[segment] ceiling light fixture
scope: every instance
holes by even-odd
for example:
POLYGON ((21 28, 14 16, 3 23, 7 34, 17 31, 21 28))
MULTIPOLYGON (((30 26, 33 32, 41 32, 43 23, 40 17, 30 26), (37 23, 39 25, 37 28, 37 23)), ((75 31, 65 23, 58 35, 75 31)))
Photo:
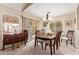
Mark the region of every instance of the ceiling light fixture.
POLYGON ((47 12, 47 13, 43 20, 45 28, 47 26, 48 22, 48 21, 50 18, 49 17, 49 13, 51 12, 47 12))

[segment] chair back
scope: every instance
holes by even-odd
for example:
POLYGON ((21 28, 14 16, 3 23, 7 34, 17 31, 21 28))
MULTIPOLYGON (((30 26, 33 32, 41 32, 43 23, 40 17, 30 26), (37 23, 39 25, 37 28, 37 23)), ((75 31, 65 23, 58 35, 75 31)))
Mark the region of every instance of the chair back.
POLYGON ((56 38, 59 39, 60 39, 62 32, 63 31, 59 31, 58 33, 57 31, 56 38))
POLYGON ((72 40, 72 39, 74 32, 73 30, 68 30, 67 35, 67 37, 70 39, 68 40, 72 40))
POLYGON ((47 33, 48 36, 52 36, 52 33, 47 33))
POLYGON ((63 31, 59 31, 58 33, 57 31, 56 38, 56 43, 58 44, 59 41, 60 43, 60 39, 62 32, 63 31))
POLYGON ((62 31, 60 31, 56 33, 56 36, 53 41, 54 42, 53 45, 58 44, 59 40, 60 42, 60 36, 61 38, 62 31))
POLYGON ((36 30, 35 33, 35 35, 38 35, 40 32, 40 30, 36 30))
POLYGON ((60 45, 60 39, 62 32, 63 31, 59 31, 58 33, 57 31, 55 43, 56 45, 56 46, 57 51, 60 45))

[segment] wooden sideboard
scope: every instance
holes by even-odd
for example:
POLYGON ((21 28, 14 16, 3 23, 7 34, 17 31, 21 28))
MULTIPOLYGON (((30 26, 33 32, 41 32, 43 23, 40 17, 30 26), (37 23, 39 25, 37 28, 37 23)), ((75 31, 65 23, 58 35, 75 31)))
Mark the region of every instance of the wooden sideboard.
POLYGON ((13 35, 8 34, 4 34, 3 37, 3 51, 5 49, 5 45, 12 45, 12 49, 14 50, 14 44, 16 43, 23 42, 26 46, 26 43, 28 39, 28 31, 27 30, 23 30, 23 32, 18 34, 11 34, 13 35))

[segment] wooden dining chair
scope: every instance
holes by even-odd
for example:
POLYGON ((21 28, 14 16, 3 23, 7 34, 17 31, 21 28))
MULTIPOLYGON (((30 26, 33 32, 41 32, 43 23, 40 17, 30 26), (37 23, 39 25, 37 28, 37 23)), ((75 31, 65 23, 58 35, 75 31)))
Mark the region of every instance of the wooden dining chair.
MULTIPOLYGON (((54 44, 52 44, 54 52, 55 54, 55 46, 56 44, 56 49, 58 49, 58 47, 60 44, 60 39, 62 31, 58 31, 60 32, 57 32, 56 37, 52 38, 55 40, 52 40, 52 43, 54 44)), ((49 46, 50 48, 50 42, 47 41, 45 44, 45 49, 46 51, 46 47, 49 46)))
POLYGON ((68 40, 66 40, 66 44, 67 46, 69 41, 70 42, 72 46, 72 42, 74 31, 70 30, 69 30, 67 34, 67 35, 68 40))
MULTIPOLYGON (((36 39, 37 45, 36 43, 37 47, 39 42, 40 43, 42 47, 42 51, 43 50, 43 46, 44 40, 38 39, 36 39)), ((40 30, 36 30, 35 32, 35 36, 38 36, 36 35, 40 36, 41 35, 41 31, 40 30)))
MULTIPOLYGON (((53 37, 52 44, 54 52, 55 55, 55 39, 53 37)), ((45 51, 48 45, 49 46, 51 50, 50 43, 50 41, 46 41, 45 44, 45 51)))
POLYGON ((68 30, 67 35, 61 37, 61 40, 66 40, 66 44, 67 46, 69 41, 70 42, 72 46, 73 41, 72 43, 73 34, 74 36, 74 31, 72 30, 68 30))
POLYGON ((57 32, 56 37, 56 50, 58 50, 60 45, 62 45, 60 43, 61 39, 60 41, 61 37, 62 31, 58 31, 60 32, 57 32))

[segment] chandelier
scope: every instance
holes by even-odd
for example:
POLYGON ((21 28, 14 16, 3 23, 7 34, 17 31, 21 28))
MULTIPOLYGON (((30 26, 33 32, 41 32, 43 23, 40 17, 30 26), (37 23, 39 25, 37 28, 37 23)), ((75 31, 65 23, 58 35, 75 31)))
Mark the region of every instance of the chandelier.
POLYGON ((47 12, 47 13, 44 19, 43 18, 44 26, 45 27, 46 27, 48 23, 49 17, 49 13, 51 12, 47 12))

